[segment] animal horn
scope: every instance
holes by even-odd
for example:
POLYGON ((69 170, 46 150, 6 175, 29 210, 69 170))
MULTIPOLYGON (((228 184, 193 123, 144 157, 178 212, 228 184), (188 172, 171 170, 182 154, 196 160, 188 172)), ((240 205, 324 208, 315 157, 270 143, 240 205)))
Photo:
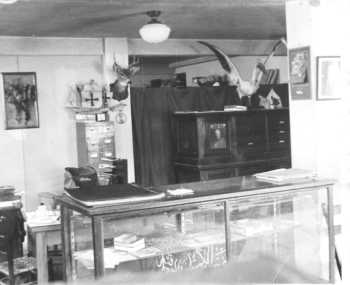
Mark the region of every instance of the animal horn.
POLYGON ((216 56, 218 59, 223 69, 233 77, 237 84, 237 81, 241 81, 241 78, 237 68, 236 67, 232 62, 230 59, 222 50, 215 46, 206 42, 202 41, 199 41, 197 42, 207 47, 212 51, 213 51, 216 56))
POLYGON ((285 38, 283 36, 280 40, 280 42, 284 44, 286 48, 288 48, 288 44, 285 38))
POLYGON ((201 44, 207 47, 212 51, 214 52, 220 62, 220 63, 225 71, 230 72, 232 71, 232 63, 230 59, 222 50, 215 46, 206 42, 202 41, 197 41, 201 44))

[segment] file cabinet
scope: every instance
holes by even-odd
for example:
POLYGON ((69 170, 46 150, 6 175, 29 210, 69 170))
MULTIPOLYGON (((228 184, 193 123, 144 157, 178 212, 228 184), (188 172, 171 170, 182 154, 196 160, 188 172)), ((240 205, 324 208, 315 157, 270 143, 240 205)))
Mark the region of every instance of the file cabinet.
POLYGON ((77 122, 76 128, 77 132, 78 167, 80 167, 89 165, 95 168, 98 174, 100 184, 108 184, 110 179, 110 173, 114 169, 113 162, 115 159, 115 131, 113 122, 77 122))

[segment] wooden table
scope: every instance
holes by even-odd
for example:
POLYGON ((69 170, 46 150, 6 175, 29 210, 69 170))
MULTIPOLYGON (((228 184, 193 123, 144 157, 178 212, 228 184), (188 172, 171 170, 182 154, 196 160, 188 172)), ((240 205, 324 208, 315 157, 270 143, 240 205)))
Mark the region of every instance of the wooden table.
POLYGON ((225 231, 225 237, 227 261, 231 260, 231 238, 229 221, 230 217, 230 203, 236 199, 248 197, 259 197, 267 195, 282 194, 284 193, 289 194, 312 191, 325 191, 327 199, 328 217, 329 261, 329 281, 334 283, 334 242, 333 219, 333 180, 314 179, 309 181, 279 185, 258 181, 253 177, 249 176, 245 177, 237 177, 176 185, 169 185, 153 188, 154 190, 163 191, 167 189, 176 189, 182 187, 194 190, 194 195, 178 198, 164 198, 164 200, 130 204, 124 204, 94 207, 88 207, 76 202, 64 194, 56 200, 61 206, 61 222, 62 226, 61 230, 64 260, 64 271, 63 275, 66 281, 72 281, 73 275, 72 237, 71 218, 72 212, 76 211, 91 218, 92 228, 94 267, 95 279, 104 276, 104 237, 103 224, 104 220, 112 217, 115 219, 123 219, 133 217, 140 217, 168 212, 182 213, 180 211, 190 210, 211 203, 222 203, 224 207, 225 231))
POLYGON ((48 266, 47 247, 51 245, 61 244, 61 240, 60 233, 61 226, 62 225, 59 223, 48 225, 27 225, 29 239, 28 237, 28 249, 35 251, 35 253, 37 264, 37 280, 38 284, 46 284, 48 281, 48 266), (30 239, 33 239, 34 245, 34 249, 30 239))

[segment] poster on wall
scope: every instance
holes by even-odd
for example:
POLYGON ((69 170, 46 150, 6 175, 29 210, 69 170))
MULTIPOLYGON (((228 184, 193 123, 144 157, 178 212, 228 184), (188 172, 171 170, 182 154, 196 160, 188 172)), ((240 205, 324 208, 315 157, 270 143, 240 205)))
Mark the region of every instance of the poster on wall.
POLYGON ((5 106, 5 123, 6 129, 14 129, 39 128, 38 96, 37 93, 36 74, 35 72, 10 73, 2 73, 3 77, 4 98, 5 106))
POLYGON ((341 92, 339 90, 341 74, 340 57, 338 56, 318 56, 317 59, 317 100, 327 100, 340 99, 341 92))
POLYGON ((302 100, 311 99, 311 85, 310 78, 311 80, 310 67, 310 47, 302 47, 289 50, 289 69, 291 89, 291 98, 294 100, 302 100))

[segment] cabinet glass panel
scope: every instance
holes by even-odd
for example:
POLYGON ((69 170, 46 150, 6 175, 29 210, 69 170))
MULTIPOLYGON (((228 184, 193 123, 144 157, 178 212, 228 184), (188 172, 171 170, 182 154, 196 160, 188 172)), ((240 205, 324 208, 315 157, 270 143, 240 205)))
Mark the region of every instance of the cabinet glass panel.
MULTIPOLYGON (((190 210, 178 212, 168 212, 161 214, 124 219, 104 218, 103 223, 104 247, 104 266, 106 274, 117 271, 116 278, 123 272, 176 272, 187 269, 198 269, 221 266, 226 263, 225 230, 224 208, 222 203, 212 203, 199 207, 194 207, 190 210)), ((92 248, 92 236, 91 219, 77 214, 73 219, 73 261, 75 278, 93 278, 94 272, 94 256, 92 248)))
POLYGON ((326 205, 327 191, 313 190, 304 190, 290 194, 277 194, 231 200, 230 206, 230 216, 231 256, 230 267, 235 273, 231 275, 235 281, 266 283, 320 283, 329 279, 329 247, 327 219, 324 210, 326 205))

